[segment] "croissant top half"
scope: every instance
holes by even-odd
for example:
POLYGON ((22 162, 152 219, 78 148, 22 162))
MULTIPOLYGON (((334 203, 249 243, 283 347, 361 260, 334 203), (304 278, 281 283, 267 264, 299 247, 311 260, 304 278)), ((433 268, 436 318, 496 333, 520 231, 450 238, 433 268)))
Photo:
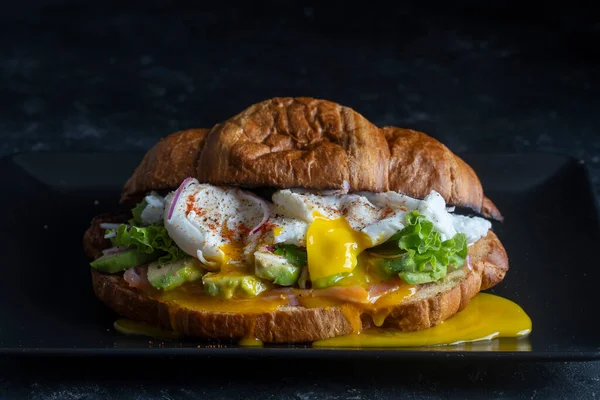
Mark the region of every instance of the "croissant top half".
POLYGON ((484 196, 481 184, 474 170, 440 142, 421 132, 393 127, 378 128, 354 110, 329 101, 310 98, 275 98, 255 104, 224 122, 217 124, 211 129, 193 129, 177 132, 163 139, 150 149, 123 188, 121 202, 135 201, 151 190, 168 190, 176 188, 185 177, 194 176, 201 182, 219 185, 236 185, 250 187, 329 189, 349 188, 350 192, 363 191, 380 192, 390 190, 398 191, 417 198, 423 198, 432 190, 438 191, 449 204, 468 207, 485 216, 502 221, 502 216, 492 202, 484 196))

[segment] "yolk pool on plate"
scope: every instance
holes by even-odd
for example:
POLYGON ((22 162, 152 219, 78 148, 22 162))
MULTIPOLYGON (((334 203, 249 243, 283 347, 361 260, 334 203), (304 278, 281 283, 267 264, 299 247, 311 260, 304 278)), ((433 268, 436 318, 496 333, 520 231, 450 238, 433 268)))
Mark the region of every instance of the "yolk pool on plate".
POLYGON ((247 347, 261 347, 265 344, 262 341, 256 338, 252 338, 248 337, 250 338, 244 338, 240 340, 236 343, 240 346, 247 347))
MULTIPOLYGON (((371 328, 358 333, 317 341, 312 344, 316 347, 392 347, 399 348, 457 344, 483 341, 501 337, 511 337, 516 338, 528 335, 532 328, 531 320, 521 307, 509 300, 486 293, 481 293, 474 297, 466 308, 451 318, 432 328, 413 332, 406 332, 385 328, 371 328)), ((286 303, 282 300, 259 300, 259 298, 240 301, 222 301, 204 296, 198 297, 191 293, 174 292, 173 295, 162 299, 174 301, 180 306, 194 309, 227 312, 273 312, 286 303)), ((119 318, 113 326, 119 333, 149 336, 166 340, 181 339, 181 334, 142 323, 119 318)), ((249 336, 237 344, 244 346, 260 346, 262 342, 249 336)), ((335 306, 324 299, 316 299, 314 304, 302 304, 308 307, 322 307, 335 306)), ((407 286, 407 290, 399 290, 398 295, 406 296, 412 288, 407 286)), ((524 349, 528 346, 520 345, 519 349, 524 349)), ((372 314, 374 321, 378 316, 372 314)))
POLYGON ((409 347, 464 343, 491 339, 499 337, 517 337, 524 336, 530 333, 532 328, 531 320, 521 307, 507 299, 487 293, 480 293, 472 299, 466 308, 449 319, 434 327, 424 330, 412 332, 404 332, 392 329, 376 328, 365 330, 361 332, 314 342, 312 346, 319 347, 409 347))
POLYGON ((132 335, 141 335, 164 340, 174 340, 181 339, 183 335, 170 330, 165 330, 155 326, 136 321, 129 320, 123 318, 114 322, 113 326, 116 331, 123 334, 132 335))

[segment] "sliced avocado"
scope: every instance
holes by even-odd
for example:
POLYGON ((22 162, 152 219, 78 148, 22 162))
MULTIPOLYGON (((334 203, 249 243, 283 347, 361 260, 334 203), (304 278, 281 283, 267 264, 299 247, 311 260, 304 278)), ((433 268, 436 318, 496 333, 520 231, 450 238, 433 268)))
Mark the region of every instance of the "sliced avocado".
POLYGON ((272 252, 275 254, 284 257, 291 263, 296 266, 301 267, 307 265, 307 253, 306 249, 292 244, 284 244, 280 243, 275 245, 275 250, 272 252))
POLYGON ((412 272, 400 272, 399 275, 404 281, 410 284, 422 284, 432 282, 434 282, 447 275, 447 267, 444 266, 436 271, 412 272))
POLYGON ((223 272, 219 273, 207 273, 202 278, 205 292, 210 295, 215 296, 222 296, 228 299, 235 297, 253 297, 268 289, 267 284, 255 276, 239 272, 223 272))
POLYGON ((320 278, 319 278, 312 282, 312 287, 315 288, 323 288, 335 285, 335 284, 350 274, 347 273, 342 273, 334 275, 320 278))
POLYGON ((385 279, 389 279, 394 276, 398 275, 402 279, 409 284, 422 284, 436 281, 447 275, 448 267, 439 265, 437 268, 433 268, 429 263, 425 265, 423 271, 415 271, 416 267, 414 262, 414 258, 408 256, 406 252, 397 256, 384 258, 372 257, 369 260, 369 268, 371 272, 376 274, 385 279))
POLYGON ((155 289, 170 290, 181 285, 186 282, 194 281, 202 277, 203 271, 200 266, 200 263, 195 261, 193 258, 186 258, 170 263, 163 264, 156 262, 149 265, 147 275, 150 283, 155 289))
POLYGON ((158 254, 150 254, 138 251, 138 250, 133 249, 122 252, 104 255, 95 260, 90 263, 91 267, 103 272, 112 273, 123 271, 141 264, 144 264, 157 258, 158 254))
POLYGON ((255 274, 259 277, 272 281, 276 284, 284 286, 292 286, 297 282, 300 276, 302 269, 301 267, 295 266, 285 257, 274 254, 270 252, 258 251, 254 253, 255 259, 255 274))

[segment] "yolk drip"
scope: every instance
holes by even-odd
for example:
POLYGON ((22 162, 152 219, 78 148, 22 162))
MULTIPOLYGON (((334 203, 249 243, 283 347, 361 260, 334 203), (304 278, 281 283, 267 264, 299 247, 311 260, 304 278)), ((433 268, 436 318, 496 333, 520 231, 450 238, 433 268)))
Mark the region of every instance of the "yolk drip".
MULTIPOLYGON (((383 297, 373 305, 350 304, 338 299, 323 297, 304 296, 299 299, 302 306, 310 308, 316 307, 321 308, 338 307, 350 322, 357 333, 313 342, 314 347, 387 347, 406 348, 479 342, 504 337, 516 338, 525 336, 531 332, 532 324, 530 319, 520 306, 506 299, 486 293, 481 293, 474 297, 466 308, 451 318, 430 329, 412 332, 404 332, 388 328, 373 328, 361 331, 361 314, 365 313, 371 316, 376 326, 382 325, 393 306, 413 295, 416 290, 414 286, 406 285, 383 297)), ((172 316, 181 307, 200 311, 227 312, 257 315, 276 311, 289 304, 285 296, 278 297, 272 296, 238 300, 229 300, 203 295, 200 288, 189 285, 161 294, 160 300, 167 302, 172 316)), ((135 321, 120 319, 113 324, 117 331, 125 334, 144 335, 167 340, 177 339, 181 337, 172 321, 173 330, 167 330, 135 321)), ((528 350, 527 342, 520 341, 516 342, 497 343, 489 346, 489 350, 528 350)), ((239 345, 248 346, 258 346, 262 344, 251 334, 240 341, 239 345)))
POLYGON ((406 298, 410 297, 416 293, 417 287, 413 285, 402 285, 399 289, 383 296, 375 302, 374 308, 379 309, 389 307, 393 307, 402 303, 406 298))
MULTIPOLYGON (((304 307, 311 308, 350 307, 359 312, 358 319, 360 322, 360 314, 364 313, 371 316, 376 326, 381 326, 390 313, 394 306, 401 303, 408 298, 412 296, 416 293, 417 288, 412 285, 402 285, 394 291, 383 296, 373 304, 369 303, 364 304, 356 303, 349 303, 343 300, 319 295, 319 290, 313 291, 311 295, 300 295, 298 301, 304 307)), ((357 266, 357 271, 361 268, 357 266)), ((360 331, 360 328, 355 331, 360 331)))
POLYGON ((372 245, 370 238, 364 233, 354 231, 343 217, 331 220, 325 218, 315 213, 314 220, 308 228, 307 235, 307 243, 308 265, 309 273, 312 281, 343 273, 351 273, 357 264, 357 258, 360 253, 367 248, 372 245))
POLYGON ((180 339, 184 336, 174 331, 162 329, 158 327, 143 323, 126 319, 119 319, 114 322, 113 326, 116 331, 123 334, 132 335, 141 335, 163 340, 173 340, 180 339))
MULTIPOLYGON (((167 291, 161 293, 159 299, 164 302, 170 303, 175 307, 181 307, 196 310, 219 312, 229 312, 245 314, 255 314, 272 312, 277 310, 288 303, 287 299, 281 298, 264 298, 260 296, 247 299, 240 299, 232 300, 217 296, 207 296, 199 286, 183 285, 175 290, 167 291)), ((229 272, 228 275, 234 275, 234 272, 229 272)))
POLYGON ((240 346, 247 347, 261 347, 265 344, 260 340, 256 338, 255 338, 247 337, 249 338, 244 338, 240 340, 236 343, 240 346))
POLYGON ((376 275, 371 274, 367 271, 366 264, 362 262, 361 258, 359 255, 357 264, 355 268, 346 276, 335 283, 336 286, 349 286, 356 285, 366 287, 371 283, 374 283, 382 281, 376 275))
POLYGON ((491 294, 481 293, 472 299, 466 309, 447 320, 432 328, 420 331, 410 332, 404 332, 392 329, 374 328, 345 336, 337 337, 314 342, 312 346, 321 347, 411 347, 461 343, 488 340, 499 337, 521 337, 530 333, 532 327, 531 320, 521 307, 509 300, 491 294))
POLYGON ((223 265, 229 264, 232 261, 238 261, 243 259, 243 247, 234 244, 228 243, 221 246, 220 245, 220 249, 224 254, 222 262, 223 265))

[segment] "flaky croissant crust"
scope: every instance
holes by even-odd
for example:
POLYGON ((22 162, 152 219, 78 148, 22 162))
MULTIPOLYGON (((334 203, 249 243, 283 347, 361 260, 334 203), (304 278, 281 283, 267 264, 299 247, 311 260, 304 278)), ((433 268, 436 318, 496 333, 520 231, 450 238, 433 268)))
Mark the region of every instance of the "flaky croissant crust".
POLYGON ((133 202, 151 190, 168 190, 176 188, 185 177, 194 176, 201 182, 219 185, 237 185, 247 187, 330 189, 349 188, 350 192, 365 191, 380 192, 392 190, 404 193, 412 197, 423 198, 432 190, 438 191, 449 204, 467 207, 487 217, 502 220, 502 216, 493 203, 484 195, 481 183, 473 169, 440 142, 422 132, 394 127, 378 128, 357 112, 349 108, 330 101, 303 97, 299 98, 274 98, 255 104, 238 114, 210 129, 193 129, 177 132, 164 138, 151 148, 124 186, 121 201, 133 202))

